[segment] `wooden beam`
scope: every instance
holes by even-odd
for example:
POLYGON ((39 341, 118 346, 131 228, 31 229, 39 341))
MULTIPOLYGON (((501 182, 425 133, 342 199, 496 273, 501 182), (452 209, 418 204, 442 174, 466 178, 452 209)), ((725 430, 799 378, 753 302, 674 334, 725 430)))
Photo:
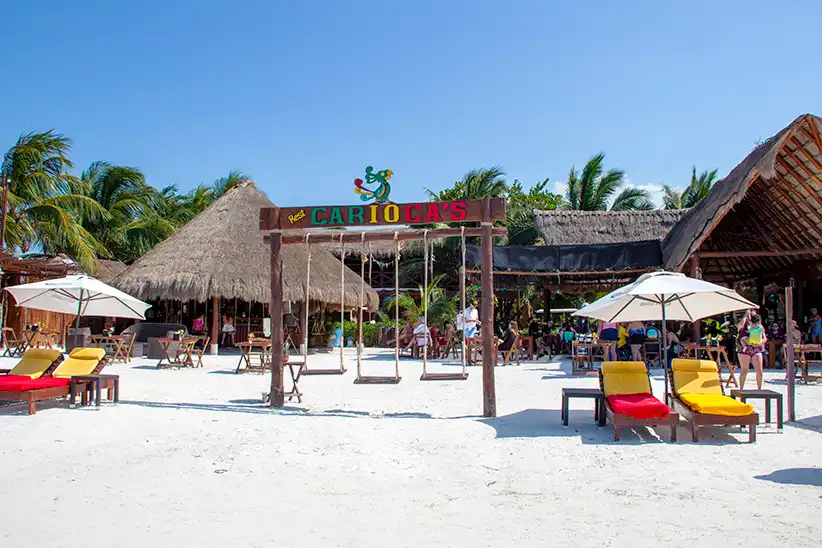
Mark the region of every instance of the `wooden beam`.
POLYGON ((816 236, 817 241, 822 240, 822 236, 816 227, 822 224, 822 218, 817 210, 807 204, 805 198, 799 194, 787 178, 777 170, 776 175, 779 181, 783 182, 788 188, 784 189, 777 185, 773 185, 771 189, 796 207, 797 211, 801 208, 807 216, 813 218, 817 222, 809 222, 807 218, 804 221, 804 226, 808 231, 812 231, 816 236), (798 197, 794 197, 791 192, 796 193, 798 197))
MULTIPOLYGON (((819 195, 819 191, 812 188, 803 177, 798 174, 783 158, 778 158, 776 162, 787 170, 797 181, 809 195, 810 199, 814 201, 818 206, 822 206, 822 200, 819 195)), ((785 155, 789 157, 819 185, 822 187, 822 179, 815 174, 790 150, 785 146, 782 151, 785 155)), ((798 146, 798 151, 805 152, 801 145, 794 139, 798 146)), ((809 154, 808 158, 815 162, 815 159, 809 154)), ((822 170, 822 165, 817 164, 818 169, 822 170)))
MULTIPOLYGON (((283 245, 305 243, 305 236, 309 235, 309 243, 339 243, 341 235, 344 241, 350 243, 362 243, 362 233, 366 242, 383 241, 392 241, 396 238, 401 241, 412 240, 419 240, 423 238, 424 229, 399 229, 389 231, 381 230, 345 231, 336 230, 332 231, 289 231, 281 236, 283 245)), ((461 227, 451 228, 428 229, 428 240, 450 237, 456 237, 461 235, 461 227)), ((482 228, 474 227, 465 227, 465 237, 477 237, 483 234, 482 228)), ((492 236, 499 236, 507 234, 507 228, 501 227, 491 227, 492 236)))
POLYGON ((767 196, 762 192, 759 196, 758 205, 761 210, 769 213, 771 228, 782 235, 785 241, 789 242, 794 240, 801 239, 802 243, 805 247, 813 247, 816 242, 812 241, 803 231, 794 231, 790 232, 784 227, 792 222, 790 215, 784 215, 775 210, 767 196), (782 218, 782 222, 778 221, 782 218))
POLYGON ((750 257, 775 257, 784 256, 807 255, 822 255, 822 248, 807 248, 803 249, 795 249, 779 251, 736 251, 718 252, 714 251, 700 252, 695 254, 701 258, 727 258, 750 257))
POLYGON ((483 417, 496 417, 495 373, 494 369, 496 360, 495 343, 493 277, 493 241, 492 218, 492 207, 490 198, 484 198, 482 202, 482 236, 481 245, 482 267, 481 281, 482 301, 482 342, 483 354, 482 358, 483 376, 483 417))
POLYGON ((812 139, 816 145, 820 154, 822 154, 822 138, 820 138, 820 135, 815 123, 811 117, 807 119, 809 128, 807 129, 803 126, 800 125, 800 130, 812 139))
POLYGON ((212 299, 212 312, 211 327, 210 331, 211 335, 211 347, 217 349, 220 342, 219 340, 220 328, 220 297, 214 296, 212 299))

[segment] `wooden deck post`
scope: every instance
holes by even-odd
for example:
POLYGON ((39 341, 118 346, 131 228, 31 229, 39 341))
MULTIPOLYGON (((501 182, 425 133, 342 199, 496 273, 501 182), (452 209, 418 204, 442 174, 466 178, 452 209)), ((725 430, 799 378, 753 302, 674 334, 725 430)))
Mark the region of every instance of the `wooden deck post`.
POLYGON ((282 230, 276 230, 271 233, 270 240, 270 248, 271 252, 270 261, 271 289, 270 303, 271 321, 271 336, 272 340, 271 351, 271 362, 272 372, 270 390, 270 406, 275 407, 284 407, 283 370, 283 300, 281 247, 282 243, 282 230))
POLYGON ((795 366, 794 357, 793 334, 794 331, 792 321, 794 312, 793 307, 794 288, 790 286, 785 289, 786 340, 786 364, 785 364, 788 380, 787 402, 788 412, 788 421, 796 421, 795 408, 795 366))
POLYGON ((212 348, 217 348, 219 343, 220 325, 220 297, 214 296, 212 299, 212 313, 210 335, 212 348))
POLYGON ((496 417, 496 404, 494 370, 494 364, 496 360, 494 353, 494 341, 495 337, 494 320, 493 264, 493 252, 491 203, 489 198, 483 198, 482 203, 482 210, 483 220, 481 224, 482 229, 481 242, 481 252, 482 262, 481 283, 482 299, 481 304, 482 326, 483 362, 483 417, 496 417))
POLYGON ((795 292, 795 297, 794 318, 797 320, 800 331, 805 327, 804 322, 804 310, 804 289, 805 283, 804 279, 803 264, 801 262, 795 266, 794 274, 795 292))
POLYGON ((550 282, 546 282, 543 288, 543 320, 546 324, 550 321, 551 317, 551 297, 550 282))
MULTIPOLYGON (((700 320, 697 320, 692 323, 692 343, 700 344, 701 339, 701 335, 700 320)), ((697 278, 699 271, 699 255, 693 255, 690 262, 690 277, 697 278)))

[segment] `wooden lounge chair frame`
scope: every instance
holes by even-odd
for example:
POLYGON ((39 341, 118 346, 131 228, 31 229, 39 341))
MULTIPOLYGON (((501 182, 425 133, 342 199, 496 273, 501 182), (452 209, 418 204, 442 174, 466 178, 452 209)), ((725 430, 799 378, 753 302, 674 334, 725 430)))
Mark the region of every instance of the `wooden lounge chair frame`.
POLYGON ((517 366, 521 364, 519 351, 520 349, 520 337, 516 336, 511 348, 507 350, 499 350, 499 342, 497 339, 494 345, 495 357, 495 361, 501 353, 503 356, 503 367, 512 361, 512 355, 515 357, 517 366))
MULTIPOLYGON (((687 421, 691 424, 693 442, 699 442, 699 437, 698 430, 699 426, 747 426, 749 434, 749 442, 752 443, 756 441, 756 428, 759 422, 759 418, 758 413, 754 412, 749 415, 743 416, 731 416, 700 413, 693 410, 686 404, 682 402, 676 392, 674 381, 673 368, 667 368, 671 390, 670 397, 672 401, 671 407, 687 421)), ((719 384, 723 395, 725 395, 721 380, 719 384)), ((719 375, 718 369, 716 374, 719 375)))
MULTIPOLYGON (((598 373, 600 389, 602 391, 605 414, 606 421, 610 421, 614 428, 614 441, 620 441, 621 438, 620 433, 621 428, 669 426, 670 430, 670 436, 671 442, 677 442, 677 429, 679 421, 679 414, 672 410, 668 416, 664 418, 641 419, 627 416, 627 415, 615 413, 611 407, 605 395, 604 380, 601 368, 598 373)), ((648 381, 648 393, 653 394, 651 388, 650 377, 646 367, 646 374, 648 381)))
MULTIPOLYGON (((10 392, 0 391, 0 401, 5 401, 14 402, 21 401, 27 404, 28 415, 32 415, 36 414, 36 402, 70 395, 70 384, 68 383, 62 386, 51 387, 29 390, 18 392, 10 392)), ((109 357, 103 357, 90 375, 98 375, 109 362, 109 357)), ((85 390, 83 394, 84 402, 86 397, 85 390)))

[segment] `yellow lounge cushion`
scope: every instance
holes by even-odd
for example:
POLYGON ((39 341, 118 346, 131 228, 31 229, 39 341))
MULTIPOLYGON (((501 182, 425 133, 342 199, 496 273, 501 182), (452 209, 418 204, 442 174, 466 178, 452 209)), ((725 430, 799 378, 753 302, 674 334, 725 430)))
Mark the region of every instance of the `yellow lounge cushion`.
POLYGON ((721 383, 716 362, 705 360, 673 359, 672 363, 673 377, 673 387, 676 394, 711 394, 722 395, 721 383))
POLYGON ((33 379, 39 378, 61 354, 58 350, 38 349, 30 349, 23 354, 21 359, 9 373, 11 375, 28 376, 33 379))
POLYGON ((53 373, 54 377, 68 378, 73 376, 86 375, 90 375, 97 367, 99 363, 105 356, 105 350, 100 348, 76 348, 71 352, 70 357, 61 364, 53 373))
POLYGON ((603 386, 606 397, 612 395, 646 394, 650 393, 650 382, 648 378, 645 364, 642 362, 632 362, 615 361, 611 362, 602 362, 601 370, 603 377, 603 386))
POLYGON ((746 416, 752 414, 754 410, 753 406, 749 404, 740 402, 732 398, 719 394, 691 394, 688 393, 679 395, 680 400, 684 403, 692 410, 702 414, 709 414, 727 416, 746 416))

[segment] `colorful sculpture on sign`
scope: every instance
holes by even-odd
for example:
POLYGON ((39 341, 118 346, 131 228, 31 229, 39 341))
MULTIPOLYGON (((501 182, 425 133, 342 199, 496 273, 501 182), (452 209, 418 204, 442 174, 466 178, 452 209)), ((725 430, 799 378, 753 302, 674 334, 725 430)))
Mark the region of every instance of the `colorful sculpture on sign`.
POLYGON ((373 200, 378 203, 383 203, 388 202, 391 188, 388 182, 393 174, 392 170, 384 170, 374 173, 372 165, 365 168, 365 180, 358 178, 354 179, 355 193, 360 195, 361 201, 366 201, 373 200))

